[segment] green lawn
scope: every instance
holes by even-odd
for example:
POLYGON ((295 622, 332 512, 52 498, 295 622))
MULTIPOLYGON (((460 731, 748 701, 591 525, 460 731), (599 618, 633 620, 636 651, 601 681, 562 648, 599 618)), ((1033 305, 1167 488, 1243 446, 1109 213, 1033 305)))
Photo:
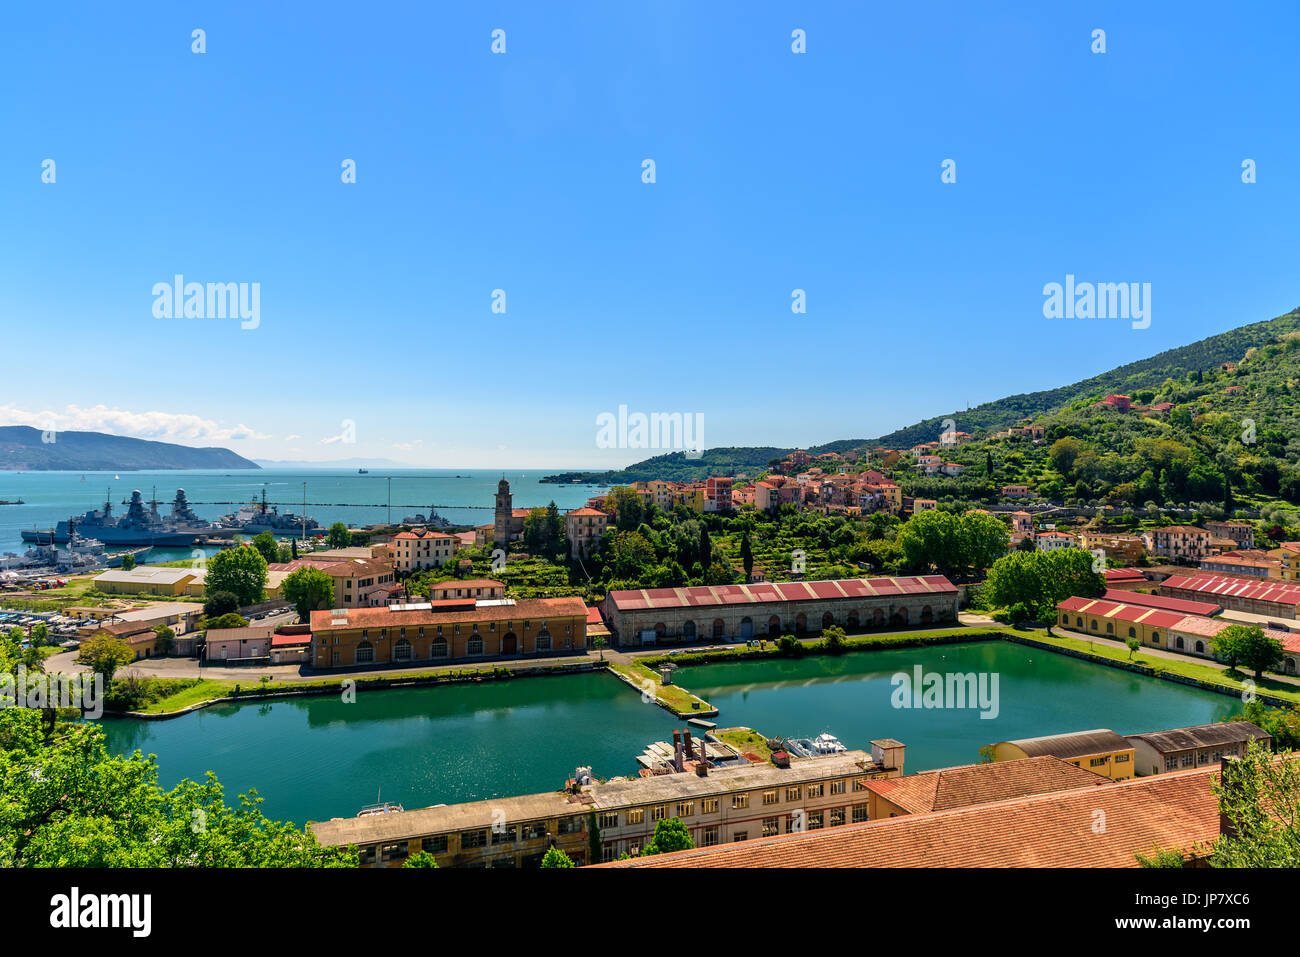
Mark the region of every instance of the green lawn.
POLYGON ((765 760, 770 760, 773 751, 768 747, 764 736, 749 728, 739 727, 713 731, 713 736, 743 753, 748 752, 755 753, 765 760))
POLYGON ((696 695, 674 684, 666 686, 662 684, 660 674, 644 664, 639 662, 628 665, 610 665, 611 670, 632 680, 637 687, 650 691, 647 682, 653 685, 653 696, 680 717, 689 717, 713 710, 711 706, 696 695))

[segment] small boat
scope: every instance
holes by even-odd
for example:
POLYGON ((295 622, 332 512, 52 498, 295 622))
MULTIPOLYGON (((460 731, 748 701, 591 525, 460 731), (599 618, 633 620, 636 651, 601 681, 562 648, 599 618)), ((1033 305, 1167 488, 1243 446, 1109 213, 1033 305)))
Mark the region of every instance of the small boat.
POLYGON ((377 802, 363 807, 358 813, 357 817, 367 816, 390 813, 401 812, 405 810, 401 804, 393 802, 386 802, 382 800, 382 788, 377 794, 377 802))
POLYGON ((359 468, 358 470, 358 474, 369 474, 369 470, 365 468, 359 468))

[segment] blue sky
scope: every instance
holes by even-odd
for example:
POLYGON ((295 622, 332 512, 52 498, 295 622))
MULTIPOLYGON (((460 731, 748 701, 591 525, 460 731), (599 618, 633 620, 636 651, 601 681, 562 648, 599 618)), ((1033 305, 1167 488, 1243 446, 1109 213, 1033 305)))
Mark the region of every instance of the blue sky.
POLYGON ((73 4, 58 18, 36 7, 7 8, 0 26, 0 368, 0 421, 167 438, 276 460, 381 457, 430 466, 598 467, 627 464, 655 451, 596 448, 596 416, 627 409, 702 414, 706 445, 804 445, 880 433, 1008 394, 1052 387, 1300 305, 1294 225, 1300 218, 1300 142, 1294 52, 1300 9, 1288 1, 1233 11, 1211 4, 1028 3, 1000 4, 573 3, 312 5, 310 13, 243 3, 73 4), (1152 283, 1152 323, 1043 318, 1043 286, 1070 273, 1082 281, 1152 283), (152 287, 180 272, 191 282, 260 282, 260 322, 154 317, 152 287), (791 313, 792 289, 806 290, 807 313, 791 313), (356 160, 357 183, 341 183, 342 160, 356 160), (943 160, 956 160, 957 183, 940 182, 943 160), (1245 158, 1256 161, 1258 183, 1240 182, 1245 158), (206 30, 206 54, 191 52, 193 29, 206 30), (493 289, 506 290, 506 314, 491 312, 493 289), (792 30, 806 31, 807 53, 792 53, 792 30), (492 30, 505 30, 506 53, 491 53, 492 30), (56 161, 56 183, 40 181, 44 159, 56 161), (643 159, 656 161, 656 183, 642 183, 643 159), (1106 30, 1106 53, 1090 52, 1096 28, 1106 30))

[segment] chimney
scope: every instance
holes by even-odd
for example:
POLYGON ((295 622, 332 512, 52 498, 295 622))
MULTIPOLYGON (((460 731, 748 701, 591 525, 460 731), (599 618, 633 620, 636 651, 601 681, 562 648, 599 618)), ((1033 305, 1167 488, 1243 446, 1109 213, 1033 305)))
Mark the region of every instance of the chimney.
POLYGON ((683 757, 683 749, 679 730, 674 729, 673 735, 674 741, 674 770, 679 773, 684 770, 683 757))
POLYGON ((708 773, 708 764, 706 760, 702 759, 696 762, 696 772, 699 777, 707 777, 708 773))
POLYGON ((694 752, 690 730, 688 728, 683 730, 685 757, 688 759, 694 759, 694 752))

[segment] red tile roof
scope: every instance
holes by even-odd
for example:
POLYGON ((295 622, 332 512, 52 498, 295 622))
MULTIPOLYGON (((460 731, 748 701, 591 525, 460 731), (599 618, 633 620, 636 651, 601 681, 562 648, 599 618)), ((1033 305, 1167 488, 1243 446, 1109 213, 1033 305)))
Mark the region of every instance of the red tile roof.
POLYGON ((344 614, 336 615, 334 610, 312 611, 311 624, 314 633, 350 628, 391 627, 457 623, 462 622, 537 619, 568 617, 586 618, 586 606, 579 597, 544 599, 522 599, 509 604, 480 606, 463 610, 441 610, 436 606, 430 609, 394 610, 388 607, 355 608, 343 609, 344 614), (340 621, 339 625, 332 624, 336 619, 340 621))
POLYGON ((1274 602, 1291 605, 1300 605, 1300 586, 1280 583, 1268 583, 1233 577, 1206 575, 1172 576, 1161 583, 1161 588, 1179 589, 1220 596, 1235 597, 1250 600, 1274 602))
POLYGON ((952 594, 958 590, 945 576, 922 576, 905 578, 875 578, 779 583, 760 583, 744 585, 708 586, 610 591, 608 598, 620 611, 666 608, 698 607, 791 601, 810 601, 837 598, 862 598, 907 595, 952 594))
POLYGON ((1105 569, 1103 574, 1107 582, 1137 582, 1147 580, 1140 570, 1133 568, 1118 568, 1116 569, 1105 569))
POLYGON ((1020 797, 1108 784, 1109 779, 1070 764, 1054 756, 1046 755, 1024 759, 950 768, 894 778, 877 778, 864 783, 867 789, 909 813, 923 813, 991 803, 1020 797))
POLYGON ((1186 616, 1182 613, 1096 599, 1072 597, 1056 605, 1059 610, 1071 612, 1081 612, 1134 623, 1143 623, 1168 629, 1179 622, 1186 616))
POLYGON ((1202 852, 1219 835, 1219 806, 1210 786, 1218 767, 1170 773, 1102 786, 1036 795, 966 808, 907 815, 870 822, 596 865, 603 867, 773 868, 888 867, 1139 867, 1136 855, 1171 849, 1187 854, 1202 852), (1094 825, 1101 810, 1109 826, 1099 832, 1094 825))
POLYGON ((1107 589, 1102 596, 1104 600, 1161 609, 1188 615, 1212 616, 1221 612, 1223 607, 1217 604, 1143 593, 1111 589, 1107 589))

